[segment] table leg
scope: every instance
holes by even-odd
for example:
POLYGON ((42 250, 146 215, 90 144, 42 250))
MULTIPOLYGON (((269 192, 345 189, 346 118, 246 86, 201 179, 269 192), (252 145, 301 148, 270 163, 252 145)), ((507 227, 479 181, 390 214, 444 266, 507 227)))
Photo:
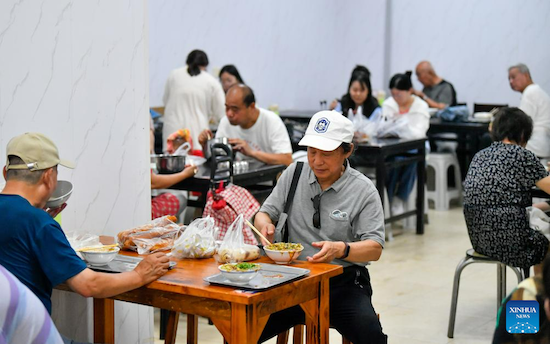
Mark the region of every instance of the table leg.
POLYGON ((187 344, 197 344, 198 342, 198 315, 188 314, 187 317, 187 344))
POLYGON ((384 202, 385 182, 386 174, 385 161, 385 157, 382 153, 377 157, 376 162, 375 172, 376 178, 376 186, 378 190, 382 204, 383 206, 384 202))
POLYGON ((329 306, 329 297, 330 293, 329 286, 329 279, 323 279, 319 284, 319 291, 318 298, 311 300, 300 305, 304 311, 306 318, 306 343, 311 344, 324 344, 329 342, 330 311, 329 306))
POLYGON ((423 148, 419 150, 418 155, 424 158, 424 159, 417 163, 417 191, 416 208, 417 234, 424 234, 424 209, 425 201, 424 203, 425 191, 426 167, 425 163, 425 145, 423 148))
POLYGON ((94 342, 99 343, 114 344, 115 340, 114 327, 114 300, 110 299, 98 299, 94 298, 94 342))
POLYGON ((211 318, 214 324, 222 334, 225 340, 231 344, 256 344, 270 316, 266 316, 259 318, 255 306, 251 305, 232 304, 231 319, 230 321, 216 318, 211 318))
POLYGON ((176 340, 177 330, 179 318, 179 312, 173 311, 169 311, 166 327, 165 338, 165 344, 175 344, 176 340))

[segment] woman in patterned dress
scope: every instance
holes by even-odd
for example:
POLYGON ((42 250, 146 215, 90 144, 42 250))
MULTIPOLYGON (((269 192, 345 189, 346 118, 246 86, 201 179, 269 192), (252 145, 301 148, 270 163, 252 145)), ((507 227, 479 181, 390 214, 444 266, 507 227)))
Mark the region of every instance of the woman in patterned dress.
MULTIPOLYGON (((550 178, 544 167, 534 153, 524 148, 533 131, 533 122, 524 112, 517 108, 502 108, 495 117, 492 128, 491 135, 495 142, 489 147, 479 152, 474 156, 464 183, 464 214, 471 242, 476 251, 511 266, 526 268, 540 263, 546 255, 549 247, 549 241, 541 232, 530 228, 528 214, 526 208, 531 205, 530 191, 535 185, 550 194, 550 178)), ((539 272, 537 267, 535 273, 539 272)))

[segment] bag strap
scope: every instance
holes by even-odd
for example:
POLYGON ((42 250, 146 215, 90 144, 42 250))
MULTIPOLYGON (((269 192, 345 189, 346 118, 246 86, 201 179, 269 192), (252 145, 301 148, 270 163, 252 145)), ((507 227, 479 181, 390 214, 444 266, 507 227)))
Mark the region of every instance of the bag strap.
MULTIPOLYGON (((298 182, 303 168, 304 162, 297 162, 293 177, 290 188, 285 205, 283 212, 287 214, 287 219, 296 191, 298 182)), ((283 242, 288 242, 289 234, 286 220, 283 229, 283 242)))

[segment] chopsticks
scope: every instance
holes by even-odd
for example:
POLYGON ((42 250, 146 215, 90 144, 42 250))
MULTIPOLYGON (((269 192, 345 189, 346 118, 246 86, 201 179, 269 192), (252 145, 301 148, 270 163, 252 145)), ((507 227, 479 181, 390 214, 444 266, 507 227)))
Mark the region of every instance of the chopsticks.
POLYGON ((118 247, 120 246, 117 244, 112 244, 110 245, 92 246, 90 246, 79 248, 75 251, 79 252, 91 250, 98 249, 102 249, 118 247))
POLYGON ((267 238, 263 236, 259 230, 246 219, 245 220, 247 225, 253 230, 265 241, 270 245, 272 245, 272 244, 267 238))

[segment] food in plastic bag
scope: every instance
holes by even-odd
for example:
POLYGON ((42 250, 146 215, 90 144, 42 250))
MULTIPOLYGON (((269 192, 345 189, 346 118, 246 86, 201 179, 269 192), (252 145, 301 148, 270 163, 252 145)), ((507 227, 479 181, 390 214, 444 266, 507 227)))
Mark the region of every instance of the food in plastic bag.
POLYGON ((213 256, 216 250, 216 247, 214 237, 215 228, 214 219, 209 216, 205 218, 200 218, 193 221, 182 234, 179 238, 175 240, 172 250, 171 255, 178 259, 189 258, 209 258, 213 256))
POLYGON ((173 245, 174 240, 179 234, 183 227, 173 222, 177 219, 173 216, 166 216, 155 219, 151 223, 128 230, 120 232, 117 236, 118 242, 122 249, 138 251, 139 254, 152 253, 158 251, 171 249, 173 245))
POLYGON ((261 252, 257 246, 246 244, 244 242, 243 231, 244 221, 242 213, 236 219, 229 227, 217 252, 214 257, 218 263, 235 263, 257 259, 261 252))
POLYGON ((71 232, 67 232, 66 235, 67 239, 73 250, 77 251, 82 248, 87 247, 100 246, 102 245, 99 239, 99 236, 92 234, 87 233, 71 232))

